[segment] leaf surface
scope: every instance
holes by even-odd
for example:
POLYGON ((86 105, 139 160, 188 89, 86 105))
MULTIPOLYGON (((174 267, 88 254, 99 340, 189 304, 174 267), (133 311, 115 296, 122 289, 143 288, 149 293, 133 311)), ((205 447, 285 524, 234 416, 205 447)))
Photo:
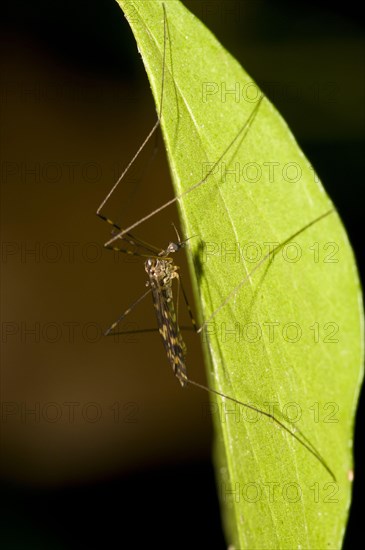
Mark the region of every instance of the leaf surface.
MULTIPOLYGON (((238 548, 314 548, 339 549, 344 534, 351 494, 353 421, 362 375, 362 300, 356 265, 345 231, 335 211, 319 219, 333 207, 312 167, 301 151, 286 124, 266 97, 257 108, 260 92, 252 79, 195 16, 177 0, 165 1, 167 20, 162 126, 175 191, 178 196, 202 180, 212 167, 213 174, 178 201, 185 237, 198 236, 189 241, 189 256, 201 319, 207 321, 203 335, 206 354, 209 385, 219 391, 281 417, 288 416, 322 455, 336 476, 336 482, 312 454, 268 418, 218 398, 211 404, 216 431, 215 455, 217 482, 228 543, 238 548), (263 262, 252 275, 247 277, 271 249, 295 235, 271 260, 263 262)), ((119 0, 136 38, 159 111, 160 107, 164 42, 164 10, 160 0, 119 0)))

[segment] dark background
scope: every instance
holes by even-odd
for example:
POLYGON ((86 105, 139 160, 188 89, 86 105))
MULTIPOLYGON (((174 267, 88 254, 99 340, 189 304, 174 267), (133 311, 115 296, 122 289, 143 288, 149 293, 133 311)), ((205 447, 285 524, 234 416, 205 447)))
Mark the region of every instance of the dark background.
MULTIPOLYGON (((207 399, 196 392, 182 392, 168 370, 160 340, 150 333, 117 343, 101 338, 99 333, 142 292, 145 277, 140 262, 119 261, 95 248, 109 233, 93 212, 156 119, 146 77, 130 29, 114 0, 53 2, 37 0, 9 2, 2 15, 3 82, 1 92, 2 123, 2 242, 6 244, 2 276, 2 324, 15 334, 7 336, 2 358, 2 401, 15 408, 2 426, 2 510, 4 548, 76 548, 117 546, 128 548, 158 544, 160 548, 225 548, 210 458, 210 423, 204 412, 207 399), (103 415, 94 422, 92 406, 84 417, 79 411, 89 403, 97 403, 103 415), (78 404, 73 422, 66 414, 70 402, 78 404), (52 422, 52 413, 62 410, 61 417, 52 422), (115 403, 119 403, 120 419, 115 418, 115 403), (74 243, 74 255, 71 259, 68 243, 74 243), (26 332, 38 323, 35 335, 26 332)), ((283 115, 340 212, 363 271, 361 218, 364 122, 364 42, 357 3, 238 1, 190 1, 184 3, 208 26, 254 78, 283 115)), ((133 222, 141 214, 141 201, 161 203, 172 195, 162 146, 159 155, 128 205, 128 215, 133 222)), ((359 512, 364 460, 363 449, 357 444, 355 493, 345 548, 355 547, 356 525, 361 525, 359 512)), ((148 228, 150 242, 166 244, 174 214, 169 211, 148 228)), ((191 372, 194 379, 204 377, 198 342, 187 335, 191 372)), ((154 325, 149 303, 132 318, 138 327, 154 325)), ((127 194, 139 182, 138 171, 126 180, 127 194)), ((358 413, 358 442, 363 418, 363 406, 358 413)))

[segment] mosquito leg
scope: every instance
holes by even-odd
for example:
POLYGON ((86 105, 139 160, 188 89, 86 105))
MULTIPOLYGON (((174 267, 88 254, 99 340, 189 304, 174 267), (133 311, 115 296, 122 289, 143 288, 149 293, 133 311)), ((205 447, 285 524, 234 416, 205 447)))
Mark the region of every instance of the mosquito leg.
POLYGON ((112 332, 117 325, 138 305, 151 291, 150 287, 146 292, 139 297, 128 309, 124 311, 122 315, 113 323, 105 333, 105 337, 106 336, 110 334, 114 334, 112 332))
MULTIPOLYGON (((128 335, 146 333, 154 333, 159 332, 159 328, 155 327, 152 328, 136 329, 114 332, 114 331, 104 335, 108 336, 111 336, 128 335)), ((182 331, 194 331, 193 327, 189 326, 185 326, 183 325, 178 328, 182 331)))
MULTIPOLYGON (((126 236, 123 236, 122 240, 124 240, 133 246, 136 245, 146 249, 148 251, 155 253, 160 251, 160 248, 156 247, 153 245, 135 236, 130 233, 126 233, 126 236)), ((103 221, 107 223, 119 231, 121 230, 121 226, 108 218, 102 214, 97 213, 98 217, 103 221)))
POLYGON ((158 119, 149 133, 139 148, 118 179, 112 188, 104 199, 99 206, 97 210, 96 214, 99 215, 102 209, 108 201, 124 177, 131 167, 154 133, 160 125, 160 120, 158 119))
POLYGON ((158 332, 158 328, 154 327, 153 328, 137 329, 122 331, 113 332, 109 332, 104 336, 121 336, 138 334, 145 333, 153 333, 158 332))
POLYGON ((145 254, 133 251, 122 247, 116 246, 104 246, 105 249, 114 251, 129 255, 136 256, 136 257, 149 259, 152 258, 158 259, 161 257, 158 255, 145 254))
POLYGON ((278 252, 282 248, 296 237, 335 211, 332 208, 313 220, 279 244, 266 254, 246 276, 241 280, 239 284, 234 287, 226 297, 219 307, 204 321, 203 325, 199 328, 197 332, 200 333, 203 329, 221 310, 238 292, 248 281, 251 277, 260 267, 263 264, 271 257, 274 257, 278 252))
POLYGON ((145 255, 138 252, 134 252, 134 251, 124 248, 116 246, 104 246, 107 250, 111 250, 117 252, 124 253, 122 254, 130 255, 142 258, 149 258, 152 256, 148 255, 145 255))
POLYGON ((193 314, 189 304, 188 298, 181 279, 181 277, 179 274, 178 278, 184 300, 185 303, 189 314, 193 329, 197 334, 200 331, 197 327, 196 321, 193 314))
POLYGON ((179 302, 180 292, 181 282, 179 274, 176 271, 175 277, 177 280, 177 289, 176 304, 175 308, 176 314, 176 322, 178 325, 179 313, 179 302))
MULTIPOLYGON (((162 116, 162 110, 164 94, 165 74, 166 52, 167 33, 168 31, 165 5, 163 3, 164 21, 164 38, 163 49, 162 72, 161 92, 160 107, 158 114, 158 118, 154 125, 144 140, 131 160, 126 167, 109 192, 99 206, 96 213, 100 218, 112 225, 122 233, 123 229, 116 225, 101 214, 101 211, 117 188, 140 154, 160 125, 162 116)), ((156 138, 155 147, 155 151, 157 147, 157 140, 156 138)), ((128 231, 124 233, 128 234, 128 231)))
POLYGON ((303 433, 298 428, 294 427, 288 419, 285 420, 294 428, 292 430, 272 414, 257 408, 256 408, 249 404, 238 400, 209 387, 189 379, 185 379, 187 383, 210 393, 212 393, 246 408, 253 410, 272 420, 293 437, 306 449, 314 456, 329 474, 334 481, 336 481, 335 475, 319 452, 303 433), (298 432, 298 436, 295 432, 298 432))
POLYGON ((139 220, 125 229, 124 229, 118 234, 113 237, 107 244, 111 244, 115 239, 122 237, 126 233, 130 231, 142 223, 146 221, 172 204, 181 199, 205 183, 214 172, 216 168, 232 147, 239 139, 243 140, 246 136, 256 116, 260 106, 263 100, 264 96, 262 96, 246 121, 237 134, 222 153, 218 159, 213 165, 204 178, 193 185, 189 189, 174 197, 139 220))

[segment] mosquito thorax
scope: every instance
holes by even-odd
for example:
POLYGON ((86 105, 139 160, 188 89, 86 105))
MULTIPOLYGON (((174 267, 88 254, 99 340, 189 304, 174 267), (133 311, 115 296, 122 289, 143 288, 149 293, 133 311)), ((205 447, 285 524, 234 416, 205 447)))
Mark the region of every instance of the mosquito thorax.
POLYGON ((148 273, 152 267, 155 263, 155 259, 149 258, 145 261, 145 269, 148 273))

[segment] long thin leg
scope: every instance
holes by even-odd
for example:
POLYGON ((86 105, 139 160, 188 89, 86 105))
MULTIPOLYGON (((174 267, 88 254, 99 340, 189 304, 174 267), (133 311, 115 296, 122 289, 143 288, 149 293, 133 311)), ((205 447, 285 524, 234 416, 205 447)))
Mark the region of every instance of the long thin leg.
POLYGON ((207 173, 204 178, 179 195, 171 199, 136 222, 120 232, 120 233, 116 235, 106 243, 108 245, 118 238, 129 232, 158 213, 199 187, 204 184, 231 148, 240 138, 243 140, 247 133, 253 121, 256 116, 264 96, 261 96, 257 104, 244 124, 238 133, 222 153, 218 159, 207 173))
MULTIPOLYGON (((104 246, 107 250, 111 250, 125 254, 132 255, 141 258, 147 258, 145 259, 151 258, 160 259, 161 257, 160 255, 152 254, 154 255, 148 254, 144 254, 137 252, 135 252, 125 248, 117 246, 104 246)), ((169 258, 164 256, 164 259, 169 259, 169 258)))
POLYGON ((288 428, 285 424, 278 419, 272 414, 257 408, 249 404, 224 394, 214 389, 189 379, 185 379, 187 383, 210 393, 216 394, 221 397, 251 410, 253 410, 272 420, 293 437, 316 458, 330 475, 334 481, 336 481, 336 477, 322 456, 304 434, 287 419, 285 420, 293 427, 293 431, 288 428), (298 432, 299 436, 295 433, 298 432))
POLYGON ((176 323, 178 326, 179 322, 179 304, 180 290, 181 282, 180 277, 178 273, 176 273, 177 283, 177 292, 175 309, 176 313, 176 323))
MULTIPOLYGON (((130 335, 132 334, 153 333, 159 332, 159 328, 157 327, 153 327, 151 328, 135 329, 123 331, 113 332, 104 335, 107 336, 130 335)), ((194 330, 192 326, 188 326, 182 325, 183 326, 179 326, 181 332, 182 331, 192 331, 194 330)))
POLYGON ((133 157, 124 170, 121 175, 117 180, 115 184, 101 203, 98 208, 96 214, 99 215, 102 209, 108 201, 124 177, 131 167, 154 133, 160 125, 160 120, 158 119, 149 133, 133 157))
POLYGON ((197 332, 200 333, 203 329, 219 312, 237 293, 248 281, 255 272, 259 269, 262 264, 268 260, 270 256, 274 257, 280 249, 281 249, 288 243, 300 234, 310 227, 326 217, 330 214, 335 210, 331 209, 329 210, 306 225, 286 239, 272 250, 267 253, 258 263, 240 282, 226 297, 219 307, 207 318, 197 332))
MULTIPOLYGON (((128 249, 114 245, 113 246, 105 244, 104 248, 125 254, 132 255, 144 258, 153 258, 167 260, 171 259, 169 255, 178 251, 185 246, 186 242, 194 237, 190 237, 183 241, 176 243, 171 242, 168 247, 164 251, 134 236, 129 233, 130 238, 125 239, 129 244, 138 246, 146 248, 148 252, 149 250, 153 254, 144 254, 137 252, 132 251, 128 249)), ((110 220, 104 220, 106 221, 114 226, 117 225, 110 220)))
MULTIPOLYGON (((122 239, 132 245, 136 245, 141 247, 153 253, 160 252, 160 249, 149 243, 135 236, 128 232, 122 239)), ((117 230, 121 231, 121 226, 117 224, 108 218, 101 214, 97 213, 98 217, 103 221, 107 223, 117 230)))
MULTIPOLYGON (((119 184, 136 160, 141 152, 149 141, 160 125, 161 122, 164 93, 165 69, 166 53, 167 20, 166 11, 165 6, 163 3, 164 21, 164 35, 163 52, 162 75, 161 92, 160 109, 158 114, 158 118, 156 122, 129 163, 128 164, 112 188, 104 199, 99 206, 96 212, 98 216, 107 221, 107 219, 101 215, 101 211, 112 195, 117 188, 119 184)), ((128 231, 124 232, 128 234, 128 231)))
POLYGON ((136 306, 151 292, 151 288, 150 288, 142 295, 126 310, 124 312, 109 328, 105 333, 105 336, 111 334, 114 329, 136 306))
POLYGON ((200 330, 197 327, 197 325, 191 309, 189 303, 185 289, 182 282, 181 276, 179 273, 179 277, 178 277, 183 297, 189 314, 193 329, 195 332, 199 333, 200 330))

